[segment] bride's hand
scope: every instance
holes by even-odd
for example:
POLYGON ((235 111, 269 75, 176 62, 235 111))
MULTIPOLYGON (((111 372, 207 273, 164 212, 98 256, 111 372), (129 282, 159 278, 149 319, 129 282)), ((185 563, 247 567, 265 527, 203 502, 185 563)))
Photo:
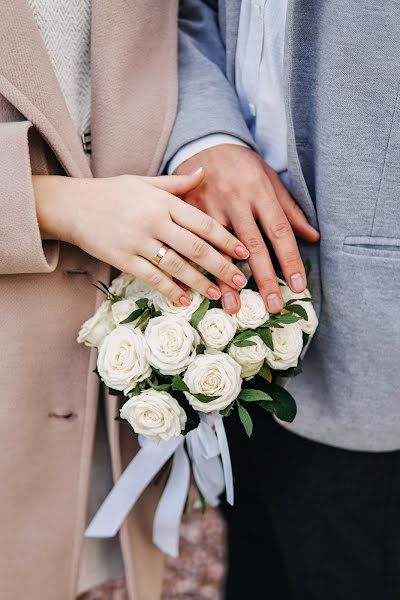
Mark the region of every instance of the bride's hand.
POLYGON ((53 176, 33 176, 33 182, 39 225, 43 239, 56 239, 76 245, 86 252, 122 271, 133 274, 159 291, 176 303, 186 305, 191 301, 183 289, 166 273, 212 300, 220 297, 220 289, 206 277, 189 264, 189 259, 233 288, 240 289, 247 281, 238 268, 221 255, 221 251, 230 257, 242 259, 249 255, 245 246, 212 218, 176 197, 195 188, 203 180, 203 171, 199 171, 191 175, 153 178, 128 175, 101 179, 77 179, 53 176), (169 245, 170 249, 161 260, 158 268, 150 262, 163 244, 169 245))

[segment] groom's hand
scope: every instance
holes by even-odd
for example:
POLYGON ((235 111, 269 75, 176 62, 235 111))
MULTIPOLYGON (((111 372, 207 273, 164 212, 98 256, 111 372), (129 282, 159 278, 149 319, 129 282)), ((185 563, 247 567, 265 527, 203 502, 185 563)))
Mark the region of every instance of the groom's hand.
MULTIPOLYGON (((237 145, 225 144, 212 147, 202 151, 184 162, 175 170, 175 174, 183 174, 192 172, 201 165, 205 171, 205 177, 202 184, 185 196, 185 200, 213 217, 226 227, 232 229, 239 240, 243 242, 250 252, 249 263, 261 294, 270 313, 277 313, 282 309, 284 304, 269 253, 259 229, 261 227, 270 241, 278 259, 286 280, 294 292, 301 293, 306 287, 306 275, 295 238, 295 234, 310 242, 316 242, 319 238, 319 233, 308 222, 303 212, 288 192, 273 169, 266 164, 253 150, 237 145)), ((238 292, 219 282, 222 294, 222 302, 225 310, 230 313, 238 312, 240 305, 238 292)))

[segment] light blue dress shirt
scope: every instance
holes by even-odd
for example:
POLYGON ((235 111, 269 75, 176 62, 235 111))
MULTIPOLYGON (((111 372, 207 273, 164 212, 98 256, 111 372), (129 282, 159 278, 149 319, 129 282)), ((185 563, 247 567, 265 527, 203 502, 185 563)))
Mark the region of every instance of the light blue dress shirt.
MULTIPOLYGON (((287 127, 283 85, 284 79, 283 64, 287 0, 242 0, 239 25, 236 58, 236 89, 244 116, 262 157, 281 177, 285 184, 287 179, 287 127)), ((169 164, 168 170, 171 174, 178 165, 199 152, 209 147, 227 143, 241 145, 246 145, 240 140, 227 134, 212 134, 183 146, 169 164)))

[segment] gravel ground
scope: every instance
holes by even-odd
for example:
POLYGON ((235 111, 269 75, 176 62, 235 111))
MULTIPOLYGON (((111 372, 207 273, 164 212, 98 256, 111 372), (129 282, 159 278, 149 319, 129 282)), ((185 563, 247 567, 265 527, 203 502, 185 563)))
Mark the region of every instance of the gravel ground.
MULTIPOLYGON (((225 546, 224 542, 225 534, 223 521, 218 512, 208 507, 205 513, 201 514, 198 510, 190 509, 183 519, 181 534, 180 557, 176 559, 168 558, 162 600, 222 600, 221 592, 224 576, 225 546)), ((79 600, 129 600, 123 580, 119 580, 82 596, 79 600)))

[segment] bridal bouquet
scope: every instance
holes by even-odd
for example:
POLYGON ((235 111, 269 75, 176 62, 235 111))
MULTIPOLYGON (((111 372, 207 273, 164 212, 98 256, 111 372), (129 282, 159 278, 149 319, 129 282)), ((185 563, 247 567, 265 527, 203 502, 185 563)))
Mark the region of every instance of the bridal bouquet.
POLYGON ((99 282, 99 287, 107 296, 93 317, 83 324, 77 341, 98 348, 97 373, 111 393, 125 397, 118 419, 128 422, 141 439, 141 445, 152 457, 163 453, 162 448, 167 449, 157 466, 171 457, 179 446, 185 451, 185 459, 190 461, 201 496, 215 506, 218 495, 225 487, 232 503, 233 497, 229 457, 222 420, 236 410, 248 437, 253 433, 253 421, 248 408, 250 404, 256 404, 281 420, 291 422, 296 416, 296 404, 291 394, 276 382, 279 377, 294 376, 301 372, 301 354, 307 339, 315 332, 318 322, 308 289, 301 294, 294 294, 277 272, 285 305, 280 314, 270 315, 250 273, 248 264, 243 262, 238 265, 249 277, 248 285, 240 293, 241 309, 233 316, 224 312, 219 301, 211 301, 192 290, 190 307, 177 306, 133 276, 122 273, 108 286, 99 282), (217 436, 218 449, 213 448, 217 436), (220 469, 224 477, 221 485, 220 469))

